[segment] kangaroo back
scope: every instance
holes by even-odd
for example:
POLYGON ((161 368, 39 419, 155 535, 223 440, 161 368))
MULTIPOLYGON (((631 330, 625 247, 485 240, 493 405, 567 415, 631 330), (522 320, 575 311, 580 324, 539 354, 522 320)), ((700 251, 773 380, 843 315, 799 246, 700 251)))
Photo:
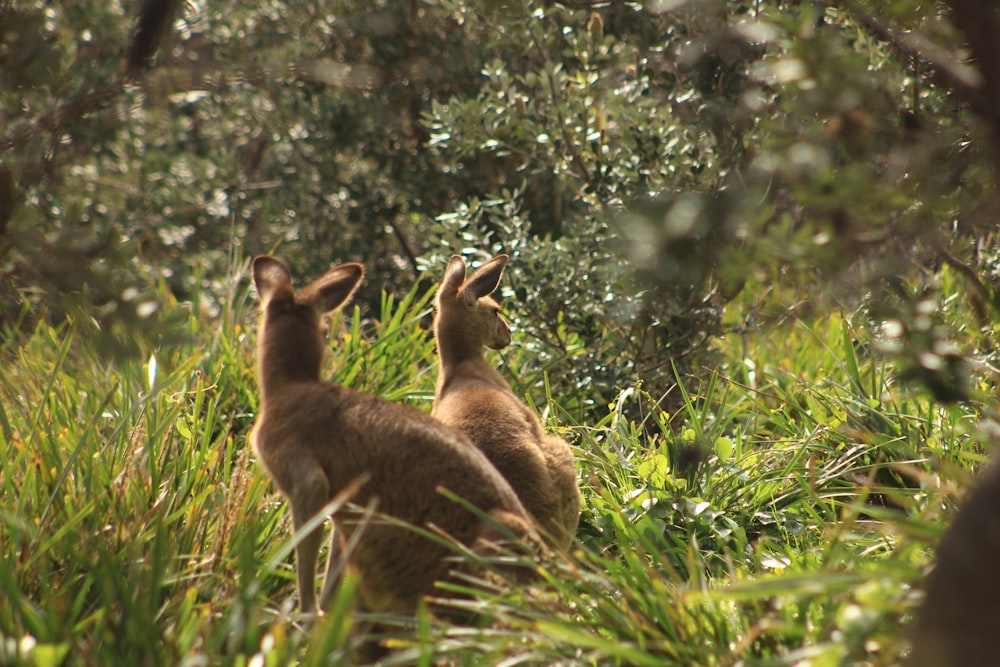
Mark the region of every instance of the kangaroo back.
POLYGON ((488 261, 466 278, 466 265, 459 256, 451 257, 436 297, 434 329, 440 364, 432 416, 465 432, 513 487, 526 509, 554 546, 565 550, 571 542, 579 521, 580 501, 572 452, 568 444, 560 438, 546 435, 538 418, 512 391, 499 372, 485 361, 482 348, 501 349, 511 342, 510 330, 500 315, 500 305, 491 295, 496 291, 508 260, 505 254, 488 261))

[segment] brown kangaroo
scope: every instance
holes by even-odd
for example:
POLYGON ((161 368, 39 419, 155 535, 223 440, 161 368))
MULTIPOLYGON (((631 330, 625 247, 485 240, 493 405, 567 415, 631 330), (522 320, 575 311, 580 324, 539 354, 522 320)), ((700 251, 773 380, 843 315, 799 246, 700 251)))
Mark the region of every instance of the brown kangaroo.
MULTIPOLYGON (((362 506, 374 501, 378 512, 412 525, 442 531, 480 555, 489 555, 509 531, 517 540, 538 541, 528 516, 512 488, 465 436, 419 411, 319 380, 324 347, 320 316, 341 306, 351 297, 364 274, 361 264, 346 264, 333 268, 296 294, 285 264, 271 257, 258 257, 253 264, 254 280, 262 303, 258 337, 260 410, 252 435, 254 450, 289 503, 296 532, 319 513, 337 494, 361 482, 353 501, 362 506), (480 517, 440 492, 444 487, 491 518, 480 517)), ((320 599, 321 608, 329 602, 341 557, 360 577, 358 606, 365 611, 410 612, 454 567, 454 550, 389 521, 372 521, 357 535, 357 515, 338 511, 333 517, 334 529, 326 578, 320 599)), ((301 610, 315 611, 316 561, 323 534, 321 526, 300 541, 296 549, 297 573, 301 610)))
POLYGON ((466 279, 466 265, 460 256, 451 257, 436 297, 434 332, 440 359, 432 416, 465 432, 513 487, 524 506, 553 546, 564 551, 569 548, 578 526, 581 504, 572 450, 564 440, 546 434, 538 417, 515 395, 499 372, 485 361, 482 348, 501 349, 511 343, 510 330, 501 316, 498 302, 490 296, 497 288, 508 259, 507 255, 500 255, 488 261, 466 279))
POLYGON ((997 642, 1000 638, 1000 579, 997 575, 1000 562, 1000 462, 989 466, 946 532, 938 549, 936 566, 927 578, 925 599, 919 612, 912 636, 913 645, 906 667, 989 667, 998 664, 997 642))

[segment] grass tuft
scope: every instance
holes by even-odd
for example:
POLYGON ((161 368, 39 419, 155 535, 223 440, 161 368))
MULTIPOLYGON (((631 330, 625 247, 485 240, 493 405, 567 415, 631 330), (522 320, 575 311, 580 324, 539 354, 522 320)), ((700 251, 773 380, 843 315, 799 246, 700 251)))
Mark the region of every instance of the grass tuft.
MULTIPOLYGON (((895 664, 906 649, 905 629, 913 614, 932 548, 976 469, 990 456, 991 376, 972 377, 973 400, 940 404, 901 381, 894 356, 881 351, 864 312, 838 313, 764 332, 742 329, 716 344, 724 365, 677 379, 676 413, 662 410, 664 387, 625 387, 591 424, 573 422, 587 396, 553 396, 544 376, 519 384, 552 427, 574 443, 585 504, 578 541, 569 557, 524 561, 541 575, 538 584, 511 588, 472 578, 452 592, 477 592, 462 604, 485 621, 457 627, 421 613, 414 624, 353 614, 351 573, 325 616, 310 624, 295 614, 293 543, 286 507, 256 464, 246 441, 256 408, 254 302, 235 279, 228 309, 211 322, 187 312, 184 341, 145 348, 141 361, 111 363, 94 343, 93 322, 24 317, 39 323, 30 331, 8 330, 0 347, 0 435, 6 455, 0 461, 0 614, 0 664, 342 665, 360 638, 350 628, 378 620, 398 649, 386 664, 429 665, 443 659, 459 665, 696 665, 895 664)), ((332 319, 327 369, 339 382, 426 410, 434 392, 433 340, 423 328, 433 293, 413 290, 402 298, 384 297, 380 313, 367 319, 356 311, 332 319)), ((503 361, 515 379, 522 362, 516 340, 503 361)), ((940 317, 960 322, 963 305, 952 299, 940 317)))

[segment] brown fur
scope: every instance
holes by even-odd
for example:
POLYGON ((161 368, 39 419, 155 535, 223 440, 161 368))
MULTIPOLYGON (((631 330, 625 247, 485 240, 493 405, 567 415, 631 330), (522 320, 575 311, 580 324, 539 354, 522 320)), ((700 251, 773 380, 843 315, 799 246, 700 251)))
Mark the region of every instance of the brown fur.
POLYGON ((1000 637, 1000 579, 996 576, 1000 557, 1000 464, 994 463, 984 473, 977 487, 959 511, 939 546, 936 566, 927 579, 926 595, 913 631, 913 647, 906 667, 989 667, 998 664, 997 642, 1000 637))
MULTIPOLYGON (((483 555, 499 541, 501 529, 439 493, 442 486, 487 513, 495 522, 520 538, 531 539, 534 534, 527 514, 509 485, 461 433, 442 425, 422 412, 319 380, 324 343, 320 325, 321 314, 337 308, 350 298, 364 274, 360 264, 336 266, 297 294, 292 289, 288 269, 276 259, 261 256, 254 261, 254 278, 261 300, 261 320, 258 335, 260 411, 252 436, 255 452, 289 502, 296 531, 318 514, 329 501, 359 478, 365 480, 353 501, 362 506, 375 499, 377 511, 416 526, 434 526, 483 555)), ((360 606, 367 611, 411 612, 437 581, 448 578, 453 551, 407 529, 376 520, 365 527, 354 549, 343 549, 357 529, 356 517, 340 511, 333 516, 334 532, 328 568, 320 602, 323 607, 330 599, 341 554, 346 558, 346 566, 360 572, 360 606)), ((300 541, 296 551, 298 586, 302 611, 315 610, 315 570, 322 534, 321 527, 300 541)))
POLYGON ((466 266, 459 256, 452 257, 437 295, 434 329, 440 360, 440 367, 432 416, 465 432, 511 484, 523 504, 555 548, 566 550, 572 542, 579 522, 580 499, 572 450, 564 440, 545 433, 538 417, 515 395, 499 372, 484 360, 483 346, 501 350, 511 342, 510 331, 499 313, 499 304, 490 296, 497 288, 508 258, 502 254, 490 260, 466 279, 466 266))

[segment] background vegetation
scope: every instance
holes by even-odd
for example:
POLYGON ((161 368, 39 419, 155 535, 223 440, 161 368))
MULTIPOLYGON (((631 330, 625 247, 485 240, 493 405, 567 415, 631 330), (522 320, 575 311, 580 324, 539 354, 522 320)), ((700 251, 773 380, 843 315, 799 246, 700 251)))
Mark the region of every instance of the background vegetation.
POLYGON ((0 4, 0 425, 7 455, 0 462, 0 610, 0 664, 338 664, 351 615, 338 610, 310 629, 295 619, 287 512, 245 446, 256 405, 253 350, 255 301, 244 269, 253 253, 276 253, 304 283, 335 261, 364 261, 371 273, 355 309, 334 322, 329 374, 340 382, 427 409, 434 378, 433 343, 426 334, 431 288, 450 254, 513 256, 504 289, 516 345, 495 359, 519 391, 577 446, 585 515, 571 563, 544 564, 546 587, 480 596, 496 623, 483 629, 450 628, 424 618, 396 658, 404 664, 428 664, 434 653, 463 664, 897 664, 934 545, 955 504, 993 449, 997 335, 995 199, 1000 12, 988 2, 645 2, 149 2, 138 17, 122 5, 89 1, 61 4, 17 0, 0 4))

